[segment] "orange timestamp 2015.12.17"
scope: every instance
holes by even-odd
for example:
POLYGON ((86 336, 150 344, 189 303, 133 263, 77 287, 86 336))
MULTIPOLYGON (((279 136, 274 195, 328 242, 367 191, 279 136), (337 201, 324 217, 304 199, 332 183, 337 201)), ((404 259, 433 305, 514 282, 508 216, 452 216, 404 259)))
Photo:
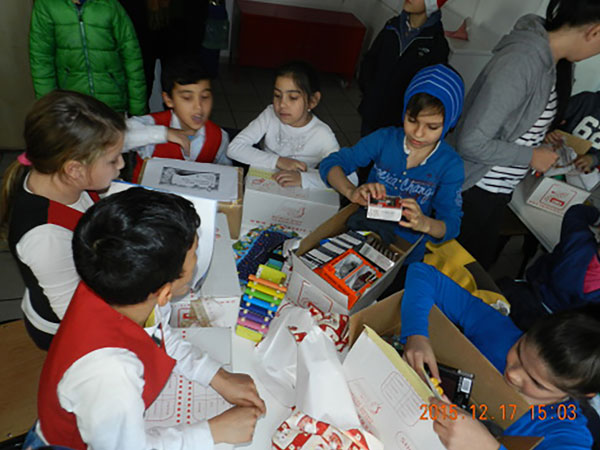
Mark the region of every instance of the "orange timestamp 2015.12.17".
MULTIPOLYGON (((420 420, 436 420, 440 419, 459 420, 471 417, 473 419, 482 421, 507 420, 511 420, 515 419, 517 411, 517 404, 499 404, 497 412, 492 412, 487 404, 471 405, 465 411, 454 404, 420 404, 421 413, 420 420)), ((577 416, 577 405, 560 403, 551 405, 529 405, 529 411, 532 420, 575 420, 577 416)))

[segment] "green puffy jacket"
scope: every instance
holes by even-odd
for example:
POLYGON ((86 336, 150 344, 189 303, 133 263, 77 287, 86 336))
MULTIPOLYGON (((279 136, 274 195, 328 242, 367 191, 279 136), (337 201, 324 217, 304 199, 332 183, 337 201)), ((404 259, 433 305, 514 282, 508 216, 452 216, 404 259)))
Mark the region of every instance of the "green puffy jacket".
POLYGON ((123 8, 117 0, 88 0, 78 7, 72 0, 35 0, 33 8, 30 31, 30 63, 35 93, 38 98, 57 88, 73 90, 96 97, 117 111, 127 111, 134 116, 147 113, 146 85, 141 53, 135 32, 131 21, 123 8))

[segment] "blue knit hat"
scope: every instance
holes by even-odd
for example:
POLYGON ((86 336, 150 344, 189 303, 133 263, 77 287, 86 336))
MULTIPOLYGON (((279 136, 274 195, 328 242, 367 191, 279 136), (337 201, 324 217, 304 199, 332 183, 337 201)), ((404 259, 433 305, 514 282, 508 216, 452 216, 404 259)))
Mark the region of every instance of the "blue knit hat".
POLYGON ((456 125, 461 114, 463 105, 464 93, 464 84, 460 75, 449 67, 441 64, 438 64, 421 69, 412 79, 405 93, 404 99, 403 116, 403 120, 406 113, 407 105, 411 97, 418 93, 426 93, 438 99, 442 102, 445 111, 444 118, 444 125, 441 138, 444 138, 448 131, 456 125))

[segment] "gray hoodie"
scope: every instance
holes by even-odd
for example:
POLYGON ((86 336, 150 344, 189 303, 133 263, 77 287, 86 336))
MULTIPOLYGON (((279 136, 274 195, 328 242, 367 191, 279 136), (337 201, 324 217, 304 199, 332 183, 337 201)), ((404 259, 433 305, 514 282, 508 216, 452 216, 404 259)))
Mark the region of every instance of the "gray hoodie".
POLYGON ((528 131, 541 115, 547 105, 551 91, 556 79, 556 70, 548 40, 548 35, 543 25, 544 19, 531 13, 518 19, 513 30, 502 38, 493 50, 494 55, 479 75, 466 98, 462 117, 456 129, 456 149, 464 160, 465 176, 463 191, 473 186, 494 166, 529 166, 532 156, 533 148, 513 143, 521 136, 528 131))

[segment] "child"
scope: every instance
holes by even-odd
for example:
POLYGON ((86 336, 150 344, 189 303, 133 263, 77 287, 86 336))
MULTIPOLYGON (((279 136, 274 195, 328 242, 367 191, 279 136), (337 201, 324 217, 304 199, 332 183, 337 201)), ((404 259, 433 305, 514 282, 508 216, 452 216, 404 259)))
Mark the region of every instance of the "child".
POLYGON ((128 112, 134 115, 145 114, 147 109, 146 87, 141 53, 132 23, 118 0, 37 0, 33 4, 30 32, 30 63, 36 98, 40 97, 55 89, 69 89, 94 96, 118 112, 128 112))
POLYGON ((213 103, 211 80, 200 64, 197 57, 180 55, 167 62, 161 75, 162 99, 169 109, 165 111, 144 116, 130 118, 127 122, 128 130, 124 146, 125 150, 136 147, 137 157, 132 180, 137 183, 144 159, 152 157, 159 157, 231 165, 231 161, 225 156, 229 141, 228 133, 209 120, 213 103))
POLYGON ((196 265, 198 241, 196 232, 200 219, 191 203, 178 196, 140 188, 133 188, 105 198, 89 209, 79 222, 73 236, 73 253, 77 269, 82 279, 50 349, 41 374, 38 396, 38 421, 30 436, 40 438, 44 444, 64 445, 74 449, 146 449, 153 448, 212 449, 215 442, 242 443, 250 440, 258 417, 267 411, 249 375, 228 373, 208 356, 195 351, 191 345, 172 332, 168 324, 171 297, 186 294, 196 265), (144 428, 144 413, 161 392, 173 371, 205 386, 210 385, 235 407, 205 422, 168 428, 144 428))
POLYGON ((533 15, 526 15, 518 20, 512 32, 501 40, 494 50, 494 55, 478 76, 465 102, 465 111, 456 131, 456 149, 465 161, 464 214, 459 241, 487 270, 494 262, 503 213, 515 187, 532 168, 541 173, 547 171, 557 160, 558 154, 542 143, 547 131, 561 120, 562 113, 570 95, 572 83, 572 63, 600 53, 600 4, 594 0, 551 0, 548 5, 546 19, 533 15))
POLYGON ((413 243, 422 235, 426 236, 407 258, 405 263, 421 260, 425 250, 425 239, 441 242, 454 238, 458 234, 461 216, 461 202, 460 191, 464 178, 462 161, 456 153, 443 139, 446 134, 456 123, 461 112, 464 90, 462 79, 453 69, 443 65, 434 65, 418 72, 406 90, 403 112, 404 128, 390 127, 381 129, 361 139, 354 147, 344 148, 323 160, 320 166, 321 177, 352 202, 366 207, 369 195, 377 199, 383 199, 387 195, 402 197, 403 216, 399 224, 367 219, 364 207, 348 219, 348 225, 351 229, 376 231, 388 243, 393 242, 396 236, 413 243), (368 183, 356 187, 348 181, 346 174, 366 165, 372 161, 374 165, 369 174, 368 183))
POLYGON ((600 91, 596 92, 585 91, 578 94, 570 98, 569 102, 564 115, 564 119, 559 128, 574 135, 592 142, 592 146, 588 153, 577 157, 575 161, 575 166, 582 172, 587 173, 600 164, 600 91))
POLYGON ((497 284, 507 298, 511 305, 510 317, 520 329, 527 331, 538 318, 556 312, 576 308, 587 304, 600 302, 600 270, 599 249, 594 233, 589 227, 593 225, 597 226, 600 221, 600 213, 594 206, 574 205, 566 212, 562 223, 560 240, 552 252, 539 257, 526 272, 526 281, 500 280, 497 284))
POLYGON ((293 62, 280 67, 276 73, 273 101, 262 113, 235 137, 229 146, 227 153, 230 158, 242 163, 272 169, 279 169, 274 178, 282 186, 301 186, 305 188, 325 189, 325 185, 321 181, 315 168, 323 158, 339 149, 339 145, 330 127, 319 119, 311 112, 318 104, 321 98, 318 76, 314 68, 303 62, 293 62), (264 139, 264 151, 252 146, 264 139))
MULTIPOLYGON (((581 400, 586 401, 600 390, 600 311, 597 307, 586 310, 564 312, 545 317, 524 334, 509 319, 476 298, 431 266, 420 263, 409 266, 402 304, 402 338, 406 340, 404 358, 418 373, 422 373, 424 364, 428 366, 435 377, 439 379, 437 364, 428 337, 428 314, 435 303, 448 318, 461 328, 465 335, 504 376, 505 382, 521 394, 530 405, 537 405, 505 430, 504 436, 535 436, 545 438, 535 449, 541 450, 560 449, 592 449, 592 438, 579 404, 581 400)), ((503 449, 482 424, 472 419, 471 415, 460 412, 459 421, 440 415, 434 424, 434 429, 447 449, 470 450, 503 449)), ((432 399, 438 407, 446 404, 432 399)))
POLYGON ((9 227, 8 241, 10 249, 17 262, 26 286, 22 307, 27 330, 38 347, 47 350, 79 281, 73 262, 71 249, 72 231, 83 213, 98 199, 96 192, 107 188, 124 164, 121 154, 125 124, 123 117, 100 101, 86 95, 67 91, 54 91, 39 99, 26 117, 24 134, 26 151, 4 172, 0 223, 9 227))
POLYGON ((430 65, 448 63, 449 47, 445 37, 439 9, 447 0, 405 0, 401 14, 389 20, 374 41, 361 64, 358 82, 363 95, 359 108, 359 112, 362 118, 361 135, 364 136, 380 128, 391 126, 402 126, 403 119, 397 106, 403 104, 405 91, 410 81, 419 70, 430 65))

